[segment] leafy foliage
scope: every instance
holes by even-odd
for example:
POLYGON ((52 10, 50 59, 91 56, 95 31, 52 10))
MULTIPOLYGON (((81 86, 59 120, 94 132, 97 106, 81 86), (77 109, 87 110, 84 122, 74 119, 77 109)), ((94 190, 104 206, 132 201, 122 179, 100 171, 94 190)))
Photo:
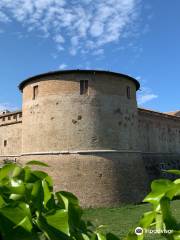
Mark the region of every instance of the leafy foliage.
MULTIPOLYGON (((146 212, 140 220, 138 226, 144 230, 149 229, 153 229, 160 233, 165 237, 170 240, 180 240, 180 223, 178 223, 176 219, 172 216, 170 202, 175 198, 180 197, 180 177, 174 181, 169 180, 165 179, 154 180, 151 185, 151 192, 147 195, 143 201, 152 204, 152 211, 146 212)), ((137 235, 134 229, 129 232, 126 240, 143 240, 145 235, 145 231, 142 231, 142 235, 137 235)), ((180 175, 180 170, 167 170, 166 172, 173 174, 180 175)))
POLYGON ((101 230, 101 228, 94 230, 93 225, 89 222, 82 221, 82 214, 83 212, 80 206, 77 197, 71 193, 63 191, 55 192, 53 190, 53 182, 50 176, 46 172, 38 170, 32 170, 29 165, 47 166, 47 165, 37 161, 31 161, 24 167, 14 163, 10 163, 3 166, 0 170, 0 239, 7 240, 118 240, 118 238, 111 233, 104 235, 101 230))

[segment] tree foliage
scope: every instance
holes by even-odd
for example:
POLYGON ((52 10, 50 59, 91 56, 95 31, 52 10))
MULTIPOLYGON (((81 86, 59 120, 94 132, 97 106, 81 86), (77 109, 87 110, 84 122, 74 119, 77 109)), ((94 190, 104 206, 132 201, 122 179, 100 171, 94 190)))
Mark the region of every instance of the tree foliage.
POLYGON ((46 172, 38 170, 32 170, 30 165, 48 166, 46 164, 36 161, 32 161, 23 167, 14 163, 10 163, 3 166, 0 170, 0 239, 7 240, 118 240, 118 238, 112 234, 103 234, 100 229, 94 230, 93 225, 89 222, 85 222, 82 218, 82 214, 83 212, 79 204, 78 198, 71 193, 63 191, 53 192, 53 182, 50 176, 46 172))
MULTIPOLYGON (((139 222, 138 226, 143 230, 140 235, 136 234, 134 229, 130 231, 126 239, 127 240, 143 240, 145 236, 145 231, 149 229, 153 229, 156 233, 160 233, 166 238, 170 240, 180 240, 180 224, 173 216, 171 210, 171 201, 180 197, 180 178, 173 181, 165 179, 154 180, 151 185, 151 192, 147 195, 143 201, 152 205, 152 211, 146 212, 142 217, 139 222)), ((167 173, 180 175, 180 170, 166 170, 167 173)), ((156 235, 154 233, 154 239, 156 239, 156 235)))

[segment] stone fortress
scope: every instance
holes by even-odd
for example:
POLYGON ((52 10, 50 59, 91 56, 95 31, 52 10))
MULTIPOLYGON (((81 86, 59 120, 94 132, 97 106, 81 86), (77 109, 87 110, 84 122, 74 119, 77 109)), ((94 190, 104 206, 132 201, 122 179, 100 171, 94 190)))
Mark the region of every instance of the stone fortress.
POLYGON ((162 176, 162 169, 180 168, 180 112, 163 113, 137 108, 136 92, 140 87, 139 82, 130 76, 114 72, 93 70, 67 70, 47 73, 28 78, 19 85, 22 95, 22 111, 10 112, 6 111, 0 114, 0 163, 8 159, 22 163, 32 160, 40 160, 46 162, 51 166, 48 170, 53 177, 57 189, 72 191, 78 196, 83 206, 112 206, 121 203, 140 202, 146 194, 152 179, 162 176))

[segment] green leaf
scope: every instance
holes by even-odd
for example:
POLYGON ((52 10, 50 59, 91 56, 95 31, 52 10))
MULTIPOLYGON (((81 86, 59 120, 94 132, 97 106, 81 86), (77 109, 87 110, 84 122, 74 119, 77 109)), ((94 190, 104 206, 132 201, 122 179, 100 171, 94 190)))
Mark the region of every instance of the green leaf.
POLYGON ((11 193, 20 194, 24 194, 25 192, 25 186, 23 182, 24 181, 11 179, 9 183, 11 184, 8 186, 8 187, 11 192, 11 193))
POLYGON ((58 230, 68 235, 70 235, 69 229, 68 218, 68 211, 66 210, 57 210, 54 214, 50 214, 46 216, 45 217, 45 218, 48 224, 49 225, 58 230))
POLYGON ((30 210, 28 205, 24 203, 19 203, 19 205, 15 206, 6 206, 2 208, 0 208, 0 231, 5 238, 3 239, 8 240, 20 240, 18 239, 26 240, 33 239, 33 235, 31 231, 32 229, 31 215, 30 210))
POLYGON ((97 240, 106 240, 106 238, 104 234, 100 233, 96 233, 97 237, 97 240))
POLYGON ((178 225, 176 221, 172 215, 170 207, 170 201, 167 197, 163 197, 165 198, 162 198, 160 204, 161 204, 161 208, 163 220, 164 224, 165 222, 166 228, 167 229, 174 230, 178 230, 178 225))
POLYGON ((162 230, 163 228, 163 217, 161 212, 157 212, 156 216, 155 221, 156 230, 162 230))
POLYGON ((151 185, 151 187, 152 191, 147 195, 143 201, 144 202, 148 202, 153 204, 154 205, 158 205, 159 202, 164 195, 173 188, 175 184, 171 181, 166 179, 161 179, 157 180, 154 180, 151 185))
POLYGON ((42 182, 43 191, 44 197, 43 203, 44 207, 47 207, 47 204, 50 199, 51 199, 52 195, 52 194, 49 189, 49 187, 46 181, 45 182, 45 178, 42 182))
POLYGON ((56 192, 56 195, 58 200, 60 204, 64 204, 64 208, 68 210, 69 206, 69 204, 71 204, 75 206, 77 206, 78 205, 79 207, 79 202, 78 198, 73 194, 69 192, 63 191, 58 191, 60 192, 56 192))
POLYGON ((39 209, 37 210, 42 211, 44 207, 43 206, 44 197, 44 193, 42 185, 42 181, 40 180, 36 181, 33 185, 32 194, 31 192, 32 201, 34 209, 39 209))
POLYGON ((169 190, 166 194, 167 197, 171 200, 176 196, 180 196, 180 183, 177 183, 177 185, 174 181, 174 184, 172 188, 172 189, 169 190))
POLYGON ((5 202, 2 196, 0 194, 0 208, 2 208, 5 204, 5 202))
POLYGON ((12 173, 14 169, 14 167, 15 169, 17 165, 13 163, 9 164, 4 165, 1 169, 0 167, 0 180, 1 182, 4 178, 8 178, 11 177, 12 173))
POLYGON ((140 225, 142 228, 146 228, 150 227, 151 223, 152 223, 156 216, 156 212, 152 211, 148 212, 144 213, 144 214, 141 220, 140 221, 139 227, 140 225))
POLYGON ((24 166, 24 180, 27 184, 28 181, 28 183, 32 183, 36 181, 37 181, 37 177, 33 175, 33 171, 29 168, 31 167, 26 166, 25 168, 24 166))
POLYGON ((170 188, 171 190, 171 188, 174 183, 172 181, 165 179, 160 179, 158 180, 154 180, 151 185, 151 188, 153 192, 160 193, 164 193, 168 191, 170 188))
POLYGON ((16 201, 24 200, 24 195, 20 194, 11 194, 9 197, 9 199, 16 201))
POLYGON ((51 189, 52 192, 53 189, 53 180, 52 179, 48 174, 45 178, 46 181, 51 189))
POLYGON ((49 167, 49 165, 45 163, 40 161, 33 160, 28 162, 27 161, 26 165, 34 165, 38 166, 49 167))
MULTIPOLYGON (((33 205, 34 209, 38 209, 40 211, 44 211, 45 207, 47 210, 49 207, 49 205, 48 204, 51 199, 54 202, 52 198, 53 196, 50 188, 48 184, 44 178, 41 182, 41 180, 36 181, 33 185, 31 195, 33 205)), ((54 207, 54 204, 53 205, 54 207)))
POLYGON ((171 174, 180 175, 180 170, 173 169, 171 170, 165 170, 163 171, 171 174))
POLYGON ((90 240, 89 236, 83 233, 81 234, 82 240, 90 240))
POLYGON ((16 226, 15 225, 13 229, 15 229, 19 227, 21 227, 28 232, 30 232, 31 233, 33 228, 32 223, 27 216, 25 218, 24 216, 24 220, 23 218, 21 222, 19 222, 16 226))
POLYGON ((173 234, 173 240, 180 240, 180 231, 174 231, 173 234))
POLYGON ((32 173, 37 179, 41 179, 41 180, 45 179, 48 175, 48 174, 42 171, 32 171, 32 173))
POLYGON ((143 234, 138 236, 138 235, 135 234, 135 229, 134 229, 130 231, 125 239, 126 240, 143 240, 144 239, 143 234))
POLYGON ((158 205, 158 203, 159 203, 161 198, 165 195, 165 193, 153 192, 149 193, 144 199, 143 202, 148 202, 154 205, 158 205))
POLYGON ((60 206, 65 209, 68 210, 69 220, 69 222, 71 229, 82 228, 84 229, 85 228, 81 225, 84 225, 81 219, 82 214, 82 210, 80 206, 79 207, 79 202, 76 196, 69 192, 62 191, 60 192, 56 192, 56 196, 58 200, 60 206))
POLYGON ((23 172, 23 168, 19 167, 21 166, 17 166, 13 169, 12 176, 14 178, 16 178, 20 176, 23 172))
POLYGON ((180 184, 180 177, 179 179, 177 179, 173 182, 176 184, 180 184))
POLYGON ((39 215, 36 221, 37 224, 43 233, 44 232, 47 237, 47 239, 54 240, 72 240, 69 235, 70 235, 68 221, 68 214, 66 210, 58 210, 53 213, 45 216, 43 216, 39 215))

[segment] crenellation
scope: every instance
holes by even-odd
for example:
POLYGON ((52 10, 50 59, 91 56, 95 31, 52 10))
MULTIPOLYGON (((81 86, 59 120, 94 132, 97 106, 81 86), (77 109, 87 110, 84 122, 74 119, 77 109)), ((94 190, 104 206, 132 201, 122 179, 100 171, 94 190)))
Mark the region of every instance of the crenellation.
POLYGON ((15 112, 10 112, 0 115, 0 127, 6 125, 8 125, 16 123, 22 122, 22 111, 17 111, 15 112))

